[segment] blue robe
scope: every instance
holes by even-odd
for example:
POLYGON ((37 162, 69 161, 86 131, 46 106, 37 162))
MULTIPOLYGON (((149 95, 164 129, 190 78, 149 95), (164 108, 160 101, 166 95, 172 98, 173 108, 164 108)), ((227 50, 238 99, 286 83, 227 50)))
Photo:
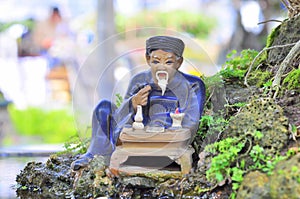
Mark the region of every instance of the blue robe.
POLYGON ((196 133, 199 126, 199 121, 204 108, 205 96, 205 86, 203 82, 200 78, 177 71, 172 81, 168 84, 164 96, 161 96, 161 90, 156 84, 155 86, 150 69, 136 75, 132 78, 122 104, 118 109, 113 103, 106 100, 101 101, 94 109, 92 123, 92 137, 88 152, 94 155, 99 155, 110 156, 114 150, 117 141, 121 131, 124 126, 130 126, 134 121, 135 113, 131 101, 133 96, 141 89, 147 85, 151 86, 151 90, 148 97, 148 102, 146 106, 143 106, 143 122, 145 126, 164 126, 166 129, 172 126, 172 120, 170 116, 170 112, 174 112, 178 107, 180 112, 185 113, 182 123, 182 126, 191 130, 193 137, 196 133))

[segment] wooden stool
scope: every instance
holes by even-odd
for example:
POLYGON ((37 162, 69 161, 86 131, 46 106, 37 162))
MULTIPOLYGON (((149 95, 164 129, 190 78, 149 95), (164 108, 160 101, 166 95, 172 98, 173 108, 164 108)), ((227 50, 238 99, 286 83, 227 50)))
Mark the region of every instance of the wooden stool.
MULTIPOLYGON (((181 128, 176 129, 172 130, 167 129, 164 133, 149 133, 144 130, 135 130, 131 128, 124 128, 121 133, 119 138, 122 144, 116 147, 116 149, 112 155, 110 163, 110 169, 119 174, 125 174, 127 175, 141 173, 146 173, 155 170, 161 170, 164 166, 168 166, 171 162, 175 162, 180 165, 181 171, 171 171, 181 175, 189 173, 192 167, 192 154, 194 153, 194 149, 189 145, 191 138, 191 133, 189 129, 181 128), (136 164, 134 165, 129 165, 123 164, 132 157, 147 157, 142 161, 146 161, 152 165, 151 167, 140 166, 136 164), (161 168, 154 168, 155 162, 151 161, 156 157, 166 157, 171 160, 168 162, 159 162, 161 168)), ((140 162, 142 166, 144 162, 140 162)))

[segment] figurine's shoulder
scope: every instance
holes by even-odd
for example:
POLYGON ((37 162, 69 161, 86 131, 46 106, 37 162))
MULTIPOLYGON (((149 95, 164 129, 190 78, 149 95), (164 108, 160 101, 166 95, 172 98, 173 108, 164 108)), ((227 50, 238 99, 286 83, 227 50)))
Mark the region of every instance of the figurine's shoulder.
POLYGON ((202 79, 199 77, 192 75, 184 73, 182 73, 183 77, 191 84, 197 84, 201 87, 205 87, 205 85, 202 79))

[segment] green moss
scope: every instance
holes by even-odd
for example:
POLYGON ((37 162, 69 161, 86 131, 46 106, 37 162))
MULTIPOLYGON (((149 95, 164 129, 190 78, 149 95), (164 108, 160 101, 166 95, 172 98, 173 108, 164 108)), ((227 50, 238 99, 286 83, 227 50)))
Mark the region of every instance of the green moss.
POLYGON ((285 159, 284 161, 280 161, 277 165, 275 170, 274 171, 274 175, 271 176, 270 179, 270 191, 271 198, 294 199, 299 198, 300 190, 300 171, 299 167, 300 165, 300 155, 296 153, 296 155, 292 157, 289 159, 285 159))
POLYGON ((206 86, 206 87, 210 88, 211 87, 215 87, 221 84, 222 85, 224 83, 220 75, 219 74, 215 74, 215 75, 207 77, 203 76, 205 77, 202 78, 206 86))
POLYGON ((223 79, 228 80, 236 79, 241 80, 244 78, 245 74, 250 66, 255 57, 258 55, 258 51, 248 49, 246 50, 241 51, 239 55, 237 55, 237 51, 233 50, 232 52, 227 55, 227 59, 228 59, 220 72, 221 76, 222 74, 223 79))
POLYGON ((206 146, 205 151, 209 152, 215 155, 212 159, 210 168, 206 171, 206 175, 209 180, 213 180, 216 179, 218 183, 219 182, 220 182, 231 175, 232 169, 234 169, 230 166, 237 161, 238 153, 243 149, 245 142, 241 141, 241 139, 236 137, 232 138, 227 138, 218 142, 213 143, 215 144, 208 145, 206 146))
POLYGON ((300 69, 296 69, 292 70, 284 79, 283 82, 283 86, 285 89, 292 90, 297 89, 295 90, 300 90, 300 69))
POLYGON ((266 48, 270 47, 273 43, 274 39, 279 34, 279 30, 281 26, 280 25, 276 27, 277 28, 272 29, 271 33, 268 35, 266 44, 266 48))
POLYGON ((221 73, 222 77, 227 80, 236 79, 237 79, 241 80, 244 76, 246 72, 246 70, 235 69, 229 68, 231 69, 222 70, 221 73))
POLYGON ((272 73, 269 71, 265 71, 258 70, 251 72, 248 80, 248 82, 251 86, 252 85, 256 85, 258 87, 262 87, 265 83, 266 82, 272 77, 272 73))
POLYGON ((199 128, 197 134, 198 135, 203 139, 206 137, 215 133, 218 132, 218 133, 224 131, 228 124, 228 121, 224 118, 222 116, 216 115, 210 116, 212 115, 205 115, 201 117, 199 128))

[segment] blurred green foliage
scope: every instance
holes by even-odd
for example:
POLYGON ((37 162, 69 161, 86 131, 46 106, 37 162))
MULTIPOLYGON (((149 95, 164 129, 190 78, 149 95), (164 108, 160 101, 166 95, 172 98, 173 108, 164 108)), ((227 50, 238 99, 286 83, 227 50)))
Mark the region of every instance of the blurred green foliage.
POLYGON ((90 142, 90 138, 84 138, 79 136, 79 134, 77 134, 69 139, 68 141, 64 143, 64 146, 65 150, 63 151, 57 152, 58 155, 63 154, 70 154, 70 153, 74 155, 79 154, 84 154, 86 153, 90 142))
POLYGON ((140 28, 149 27, 170 28, 181 32, 185 32, 199 38, 206 38, 209 34, 212 29, 216 26, 216 19, 202 14, 203 13, 193 13, 188 11, 180 10, 176 10, 168 12, 154 11, 148 11, 146 10, 136 15, 131 17, 127 17, 119 14, 116 17, 116 27, 118 32, 125 32, 125 26, 128 27, 140 28))
POLYGON ((0 22, 0 32, 2 32, 6 30, 13 25, 17 24, 21 24, 28 28, 28 30, 32 30, 34 26, 35 23, 34 20, 30 19, 25 19, 27 20, 15 21, 14 21, 7 23, 0 22))
POLYGON ((35 136, 40 136, 45 143, 58 143, 65 142, 77 133, 75 126, 74 119, 72 115, 69 110, 62 109, 58 110, 45 110, 40 108, 32 107, 22 110, 18 109, 13 105, 9 105, 8 110, 12 121, 18 133, 22 135, 35 136))
MULTIPOLYGON (((167 12, 157 11, 152 11, 145 10, 131 17, 127 17, 121 14, 117 13, 115 19, 116 29, 118 33, 125 32, 127 28, 141 28, 148 27, 169 28, 178 31, 187 33, 195 37, 200 38, 206 38, 214 27, 217 25, 217 21, 215 18, 205 15, 201 13, 195 13, 187 11, 181 10, 176 10, 167 12)), ((15 21, 7 23, 0 23, 0 32, 7 30, 11 26, 15 24, 22 24, 30 30, 32 30, 35 24, 35 21, 30 19, 24 19, 26 20, 15 21)), ((96 22, 94 14, 93 16, 86 19, 87 21, 84 22, 85 26, 91 26, 87 24, 95 24, 96 22)))
POLYGON ((2 92, 1 91, 0 89, 0 101, 4 100, 4 97, 2 92))

